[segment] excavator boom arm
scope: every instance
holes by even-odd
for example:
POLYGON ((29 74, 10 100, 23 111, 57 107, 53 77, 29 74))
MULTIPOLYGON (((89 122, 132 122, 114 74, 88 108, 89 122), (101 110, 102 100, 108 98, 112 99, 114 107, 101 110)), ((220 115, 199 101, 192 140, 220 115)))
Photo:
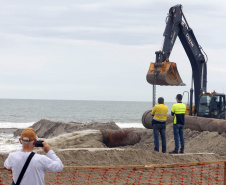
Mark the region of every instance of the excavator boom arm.
POLYGON ((176 40, 177 36, 178 36, 183 46, 191 64, 192 70, 192 77, 194 82, 195 100, 195 109, 199 108, 198 107, 199 97, 202 91, 206 92, 207 78, 207 68, 205 58, 192 30, 189 26, 185 17, 182 10, 182 5, 178 4, 170 8, 166 21, 166 25, 165 30, 163 35, 164 37, 164 41, 163 46, 161 51, 156 51, 156 59, 155 64, 151 63, 147 76, 147 81, 152 84, 157 85, 184 85, 177 70, 175 63, 169 62, 169 58, 176 40), (166 70, 166 66, 168 66, 168 71, 166 70))

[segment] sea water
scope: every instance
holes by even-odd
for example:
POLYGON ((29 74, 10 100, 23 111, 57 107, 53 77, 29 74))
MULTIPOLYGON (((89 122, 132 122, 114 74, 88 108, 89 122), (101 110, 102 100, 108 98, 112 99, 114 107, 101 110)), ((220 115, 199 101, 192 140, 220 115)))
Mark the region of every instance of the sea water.
MULTIPOLYGON (((0 128, 25 128, 30 126, 41 119, 45 119, 53 121, 70 122, 88 123, 91 122, 114 122, 121 128, 144 128, 141 121, 142 116, 145 111, 152 109, 152 102, 114 101, 94 101, 72 100, 48 100, 14 99, 0 99, 0 128)), ((9 152, 15 149, 19 146, 18 138, 14 138, 12 133, 8 134, 0 133, 0 152, 9 152)), ((168 114, 172 107, 173 103, 168 101, 166 104, 169 108, 168 114)))

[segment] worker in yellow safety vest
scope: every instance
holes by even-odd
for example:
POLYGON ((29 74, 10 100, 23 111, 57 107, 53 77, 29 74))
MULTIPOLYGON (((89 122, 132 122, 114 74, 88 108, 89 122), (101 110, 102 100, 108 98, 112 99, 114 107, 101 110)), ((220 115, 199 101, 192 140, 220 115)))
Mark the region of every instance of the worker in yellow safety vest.
POLYGON ((171 152, 168 153, 173 154, 178 154, 179 150, 179 137, 181 145, 180 152, 182 155, 184 152, 184 131, 185 117, 186 105, 182 103, 182 96, 181 94, 177 94, 176 99, 177 103, 173 105, 171 112, 171 115, 174 116, 173 123, 173 129, 175 144, 175 149, 171 152))
POLYGON ((161 135, 162 145, 162 153, 166 153, 166 138, 165 134, 166 130, 166 124, 168 108, 165 104, 164 106, 164 98, 159 96, 158 101, 159 104, 154 106, 152 111, 152 115, 154 116, 152 120, 153 131, 154 139, 154 146, 155 144, 154 151, 160 152, 159 151, 159 134, 161 135))

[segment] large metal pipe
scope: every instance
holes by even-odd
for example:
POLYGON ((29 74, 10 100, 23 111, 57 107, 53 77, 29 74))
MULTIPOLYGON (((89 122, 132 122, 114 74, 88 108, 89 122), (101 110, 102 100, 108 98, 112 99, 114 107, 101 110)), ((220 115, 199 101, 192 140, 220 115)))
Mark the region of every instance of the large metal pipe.
POLYGON ((204 131, 217 132, 221 134, 222 133, 226 133, 226 120, 220 119, 207 118, 203 117, 191 116, 185 116, 185 128, 188 128, 192 130, 196 130, 201 132, 204 131))
POLYGON ((133 145, 139 142, 140 142, 141 138, 139 134, 133 129, 129 129, 111 130, 102 129, 100 130, 102 133, 103 139, 103 143, 108 147, 116 147, 120 146, 133 145))
MULTIPOLYGON (((190 128, 188 129, 199 131, 199 132, 206 131, 224 133, 226 133, 226 120, 220 119, 207 118, 203 117, 191 116, 187 116, 186 114, 185 119, 185 128, 190 128)), ((151 110, 148 110, 143 114, 142 121, 143 126, 148 129, 152 129, 152 119, 151 110)), ((169 114, 168 113, 166 124, 173 124, 173 116, 172 116, 169 114)))
POLYGON ((142 119, 142 123, 145 128, 149 129, 153 129, 152 124, 152 118, 153 120, 152 114, 152 110, 148 110, 143 114, 142 119))
MULTIPOLYGON (((142 123, 145 128, 149 129, 153 129, 152 125, 152 121, 153 117, 152 114, 152 110, 148 110, 143 114, 142 119, 142 123)), ((173 115, 172 117, 169 113, 167 116, 167 122, 166 120, 167 125, 169 123, 173 123, 173 115)))

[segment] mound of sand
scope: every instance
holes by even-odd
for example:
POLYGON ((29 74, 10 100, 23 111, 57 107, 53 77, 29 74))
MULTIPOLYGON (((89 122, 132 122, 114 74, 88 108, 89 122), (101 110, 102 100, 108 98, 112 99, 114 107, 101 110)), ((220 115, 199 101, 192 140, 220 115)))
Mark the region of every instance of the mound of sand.
MULTIPOLYGON (((226 133, 220 134, 217 132, 211 132, 207 131, 201 132, 188 129, 184 129, 185 148, 185 152, 188 153, 214 153, 218 155, 225 156, 226 156, 226 133)), ((151 130, 145 129, 141 129, 139 130, 141 137, 141 141, 138 143, 130 147, 131 148, 142 149, 153 150, 154 148, 154 144, 153 131, 151 130)), ((167 152, 168 150, 168 152, 173 150, 175 145, 174 143, 173 130, 173 126, 172 124, 168 124, 166 128, 167 152)))
MULTIPOLYGON (((53 137, 66 133, 70 133, 74 131, 77 131, 90 129, 94 130, 107 129, 111 129, 113 130, 120 129, 114 122, 100 123, 95 122, 84 124, 85 123, 69 122, 70 123, 56 122, 51 121, 49 120, 43 119, 35 123, 31 126, 36 132, 39 138, 49 138, 53 137)), ((19 136, 21 133, 23 129, 19 129, 14 132, 14 136, 19 136)))
MULTIPOLYGON (((115 123, 92 123, 88 124, 74 123, 66 123, 54 122, 46 120, 41 120, 32 126, 37 132, 38 136, 46 138, 48 143, 51 145, 53 149, 62 160, 65 166, 69 166, 86 165, 91 166, 128 165, 160 164, 165 163, 181 163, 192 162, 207 161, 226 160, 226 134, 220 134, 217 132, 211 132, 207 131, 201 132, 188 129, 185 129, 184 133, 185 141, 185 155, 174 155, 159 153, 153 151, 154 147, 153 132, 151 129, 139 128, 133 128, 134 132, 139 135, 140 139, 138 143, 131 145, 109 148, 103 143, 103 136, 100 129, 113 129, 117 130, 119 129, 115 123)), ((166 129, 167 147, 167 152, 168 152, 174 149, 173 124, 168 124, 166 129)), ((7 154, 0 154, 0 162, 2 166, 7 154)), ((43 153, 40 148, 36 148, 36 153, 43 153)), ((22 130, 17 130, 14 135, 19 135, 22 130)))

